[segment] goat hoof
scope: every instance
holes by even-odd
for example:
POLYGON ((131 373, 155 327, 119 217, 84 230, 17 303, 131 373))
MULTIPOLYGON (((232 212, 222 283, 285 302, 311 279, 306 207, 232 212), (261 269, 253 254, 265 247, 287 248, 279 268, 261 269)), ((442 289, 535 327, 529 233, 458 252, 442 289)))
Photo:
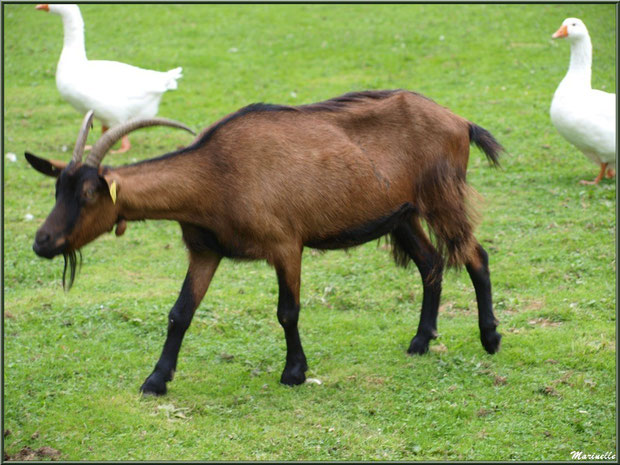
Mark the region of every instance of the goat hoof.
POLYGON ((285 368, 282 374, 280 381, 283 384, 291 386, 303 384, 306 378, 305 373, 307 369, 307 365, 298 365, 289 369, 290 368, 285 368))
POLYGON ((429 351, 429 339, 416 335, 413 339, 406 353, 413 354, 422 355, 429 351))
POLYGON ((488 332, 481 335, 481 341, 484 348, 489 354, 493 354, 499 351, 502 337, 501 334, 494 330, 488 332))
POLYGON ((145 395, 149 395, 160 396, 166 394, 167 391, 166 384, 162 376, 157 374, 158 373, 153 373, 148 377, 140 388, 140 391, 145 395))

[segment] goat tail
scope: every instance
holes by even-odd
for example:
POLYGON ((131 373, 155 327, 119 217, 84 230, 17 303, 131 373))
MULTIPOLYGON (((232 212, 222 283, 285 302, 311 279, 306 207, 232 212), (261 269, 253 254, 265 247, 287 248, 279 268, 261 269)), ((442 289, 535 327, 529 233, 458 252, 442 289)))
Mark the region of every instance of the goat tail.
POLYGON ((475 145, 484 152, 490 163, 495 167, 500 167, 499 160, 499 155, 504 149, 502 145, 493 137, 489 131, 473 123, 469 122, 469 135, 470 143, 475 145))
POLYGON ((416 185, 416 206, 420 216, 426 223, 432 240, 444 266, 457 268, 469 262, 476 250, 477 242, 473 234, 475 228, 479 220, 475 205, 480 197, 475 190, 466 183, 465 171, 446 159, 441 159, 423 171, 416 185))

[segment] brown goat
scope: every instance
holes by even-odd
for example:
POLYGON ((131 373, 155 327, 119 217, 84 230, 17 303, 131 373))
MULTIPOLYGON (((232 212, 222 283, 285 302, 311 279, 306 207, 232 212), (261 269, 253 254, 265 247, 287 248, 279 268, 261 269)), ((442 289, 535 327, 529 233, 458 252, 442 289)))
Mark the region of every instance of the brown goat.
POLYGON ((189 253, 189 268, 180 295, 169 315, 168 333, 161 357, 141 388, 144 393, 163 394, 174 373, 182 339, 222 257, 237 259, 266 259, 276 270, 279 286, 278 319, 284 329, 288 353, 280 382, 290 385, 303 383, 307 366, 297 328, 299 309, 302 248, 333 249, 352 247, 389 234, 397 264, 406 265, 412 259, 421 273, 424 293, 419 328, 407 351, 421 355, 428 350, 429 341, 437 336, 436 325, 444 266, 466 265, 477 295, 481 343, 490 354, 498 351, 501 338, 493 313, 487 254, 475 239, 467 198, 466 174, 470 142, 478 145, 495 165, 502 147, 484 130, 419 94, 399 90, 352 93, 320 103, 295 107, 254 104, 228 116, 203 131, 192 144, 180 150, 150 160, 115 168, 99 165, 112 144, 133 129, 160 122, 136 122, 110 130, 99 139, 84 164, 80 161, 89 122, 86 118, 70 165, 26 155, 33 168, 57 178, 57 203, 38 233, 33 248, 37 254, 50 258, 61 253, 73 258, 72 273, 75 265, 75 251, 117 225, 117 234, 122 234, 127 220, 164 219, 179 221, 189 253), (424 219, 436 241, 434 247, 420 224, 424 219))

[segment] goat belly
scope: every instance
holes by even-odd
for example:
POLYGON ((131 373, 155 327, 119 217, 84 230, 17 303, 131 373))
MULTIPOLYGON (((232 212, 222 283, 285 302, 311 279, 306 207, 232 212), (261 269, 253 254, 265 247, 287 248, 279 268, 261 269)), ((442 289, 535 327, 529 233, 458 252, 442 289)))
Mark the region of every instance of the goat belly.
POLYGON ((305 246, 318 249, 337 249, 353 247, 381 237, 391 232, 400 224, 408 220, 415 211, 415 207, 409 202, 403 204, 393 212, 371 221, 342 231, 332 236, 309 240, 304 243, 305 246))
POLYGON ((243 249, 221 241, 215 233, 209 229, 202 227, 185 223, 181 223, 183 234, 183 239, 189 250, 194 252, 211 251, 216 253, 224 257, 235 259, 251 259, 260 258, 249 254, 243 249))

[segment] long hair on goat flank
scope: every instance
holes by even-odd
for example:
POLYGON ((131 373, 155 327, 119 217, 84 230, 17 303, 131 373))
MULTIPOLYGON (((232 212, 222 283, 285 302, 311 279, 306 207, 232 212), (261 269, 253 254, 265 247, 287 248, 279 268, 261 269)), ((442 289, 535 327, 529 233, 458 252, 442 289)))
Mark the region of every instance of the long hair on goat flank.
MULTIPOLYGON (((445 159, 439 159, 421 174, 416 185, 415 199, 416 205, 420 218, 426 223, 431 241, 441 258, 443 267, 459 268, 470 260, 477 244, 473 234, 475 228, 480 221, 480 217, 477 208, 482 198, 475 190, 466 183, 465 174, 445 159)), ((394 237, 392 237, 393 255, 397 265, 406 267, 411 258, 394 237)))

